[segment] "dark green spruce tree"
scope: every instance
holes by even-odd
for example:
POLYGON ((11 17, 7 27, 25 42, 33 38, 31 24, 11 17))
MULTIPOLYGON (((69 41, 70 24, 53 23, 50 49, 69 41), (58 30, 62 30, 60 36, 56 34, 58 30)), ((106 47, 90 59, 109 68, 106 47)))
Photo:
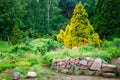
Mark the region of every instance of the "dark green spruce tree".
POLYGON ((120 0, 98 0, 98 2, 96 6, 96 13, 94 23, 95 28, 96 32, 98 32, 101 38, 104 38, 110 40, 114 38, 115 37, 120 37, 120 8, 119 10, 120 6, 120 0))

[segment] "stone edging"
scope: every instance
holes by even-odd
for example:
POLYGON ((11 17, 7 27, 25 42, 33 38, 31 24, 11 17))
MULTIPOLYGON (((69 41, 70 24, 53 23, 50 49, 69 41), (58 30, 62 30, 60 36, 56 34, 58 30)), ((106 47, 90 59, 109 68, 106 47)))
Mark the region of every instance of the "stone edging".
POLYGON ((71 59, 73 58, 59 59, 53 59, 52 62, 52 67, 53 65, 55 69, 59 72, 71 74, 81 75, 79 74, 90 75, 102 76, 107 77, 115 77, 115 70, 117 73, 117 65, 109 64, 105 64, 105 63, 102 59, 98 58, 95 59, 88 57, 84 58, 79 58, 71 59))

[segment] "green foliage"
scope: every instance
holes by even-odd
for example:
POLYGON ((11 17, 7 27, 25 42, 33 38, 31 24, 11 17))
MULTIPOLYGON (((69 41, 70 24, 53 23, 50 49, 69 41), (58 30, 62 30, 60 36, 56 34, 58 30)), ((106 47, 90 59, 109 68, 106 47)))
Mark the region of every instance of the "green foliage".
POLYGON ((16 45, 11 49, 10 53, 14 53, 22 51, 24 51, 22 52, 31 51, 32 46, 28 45, 16 45))
POLYGON ((30 42, 30 45, 34 47, 33 50, 36 52, 41 52, 41 54, 44 54, 48 51, 56 49, 57 47, 61 47, 62 45, 62 44, 52 39, 46 39, 42 38, 40 39, 36 39, 30 42), (53 46, 53 44, 54 44, 54 45, 53 46))
POLYGON ((0 71, 13 68, 15 67, 15 64, 12 64, 8 61, 3 61, 5 62, 1 62, 0 65, 0 71))
POLYGON ((120 20, 119 22, 120 16, 119 17, 120 12, 119 9, 120 5, 119 2, 120 4, 119 0, 113 0, 115 1, 111 0, 98 0, 98 2, 96 6, 96 11, 95 11, 96 13, 94 21, 95 31, 99 33, 100 37, 104 39, 104 38, 108 40, 111 40, 115 37, 120 37, 120 33, 119 35, 120 30, 119 25, 120 27, 120 20))
POLYGON ((114 47, 116 46, 112 43, 114 42, 108 41, 107 40, 103 42, 105 43, 102 44, 102 48, 105 49, 110 47, 114 47))
POLYGON ((15 27, 14 27, 12 32, 11 41, 13 45, 22 43, 23 42, 22 38, 23 39, 22 33, 16 24, 15 27))
POLYGON ((118 48, 120 48, 120 38, 114 38, 113 40, 113 44, 118 48))
POLYGON ((90 24, 89 20, 88 19, 88 15, 86 11, 82 5, 82 3, 78 3, 75 8, 74 11, 74 13, 71 19, 71 21, 70 25, 67 25, 65 31, 61 30, 59 34, 57 35, 57 39, 59 42, 63 42, 65 46, 71 48, 75 46, 79 47, 80 46, 83 44, 92 43, 95 45, 100 46, 101 42, 100 38, 99 40, 99 35, 96 33, 95 33, 93 28, 90 24))
POLYGON ((23 3, 22 2, 21 0, 17 1, 19 0, 5 0, 7 1, 3 0, 0 0, 0 9, 1 7, 0 16, 0 31, 1 29, 0 34, 0 39, 5 40, 11 36, 11 33, 15 24, 17 23, 19 28, 24 27, 24 23, 23 23, 22 19, 26 13, 25 6, 27 6, 23 3))
POLYGON ((0 41, 0 52, 8 53, 13 47, 12 44, 10 47, 7 42, 3 41, 0 41))
POLYGON ((27 61, 18 61, 20 62, 16 62, 16 66, 31 66, 31 63, 27 61))
POLYGON ((48 64, 46 65, 51 65, 51 61, 54 59, 61 59, 71 57, 69 58, 84 57, 88 57, 97 58, 101 58, 107 62, 109 63, 111 60, 117 57, 120 57, 120 52, 119 48, 117 48, 114 44, 114 39, 113 42, 109 41, 104 41, 103 45, 101 46, 103 47, 95 47, 90 44, 86 45, 83 45, 79 47, 80 48, 75 47, 71 49, 65 48, 59 51, 55 51, 49 52, 50 53, 44 55, 43 57, 44 63, 48 64))
POLYGON ((0 76, 0 80, 12 80, 12 76, 9 75, 4 73, 1 73, 0 76))

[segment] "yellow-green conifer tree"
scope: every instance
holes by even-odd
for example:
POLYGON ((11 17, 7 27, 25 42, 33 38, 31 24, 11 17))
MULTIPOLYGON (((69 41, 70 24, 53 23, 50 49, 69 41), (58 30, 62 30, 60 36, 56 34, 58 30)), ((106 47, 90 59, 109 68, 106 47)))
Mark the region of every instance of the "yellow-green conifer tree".
POLYGON ((74 10, 74 13, 71 19, 71 23, 68 25, 66 27, 65 31, 61 30, 59 34, 57 35, 57 39, 59 42, 63 42, 65 46, 71 48, 75 46, 79 47, 79 46, 83 44, 92 43, 96 45, 100 46, 101 40, 99 39, 99 35, 96 33, 95 33, 93 28, 90 24, 89 20, 88 19, 88 15, 86 11, 82 5, 81 1, 80 3, 77 4, 74 10))

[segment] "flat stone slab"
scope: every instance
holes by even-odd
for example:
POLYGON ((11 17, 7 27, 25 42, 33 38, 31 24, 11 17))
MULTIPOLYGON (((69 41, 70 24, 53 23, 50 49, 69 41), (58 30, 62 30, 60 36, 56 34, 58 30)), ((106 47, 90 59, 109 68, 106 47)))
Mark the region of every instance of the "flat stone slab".
POLYGON ((36 72, 28 72, 27 75, 27 77, 34 78, 38 75, 37 74, 36 72))
POLYGON ((95 60, 90 68, 91 70, 95 70, 100 71, 101 69, 102 63, 102 59, 98 58, 96 59, 95 60))
POLYGON ((102 71, 110 72, 114 72, 114 70, 118 67, 115 65, 107 64, 103 64, 102 67, 102 71))
POLYGON ((115 74, 113 73, 103 73, 103 76, 107 78, 115 77, 115 74))

